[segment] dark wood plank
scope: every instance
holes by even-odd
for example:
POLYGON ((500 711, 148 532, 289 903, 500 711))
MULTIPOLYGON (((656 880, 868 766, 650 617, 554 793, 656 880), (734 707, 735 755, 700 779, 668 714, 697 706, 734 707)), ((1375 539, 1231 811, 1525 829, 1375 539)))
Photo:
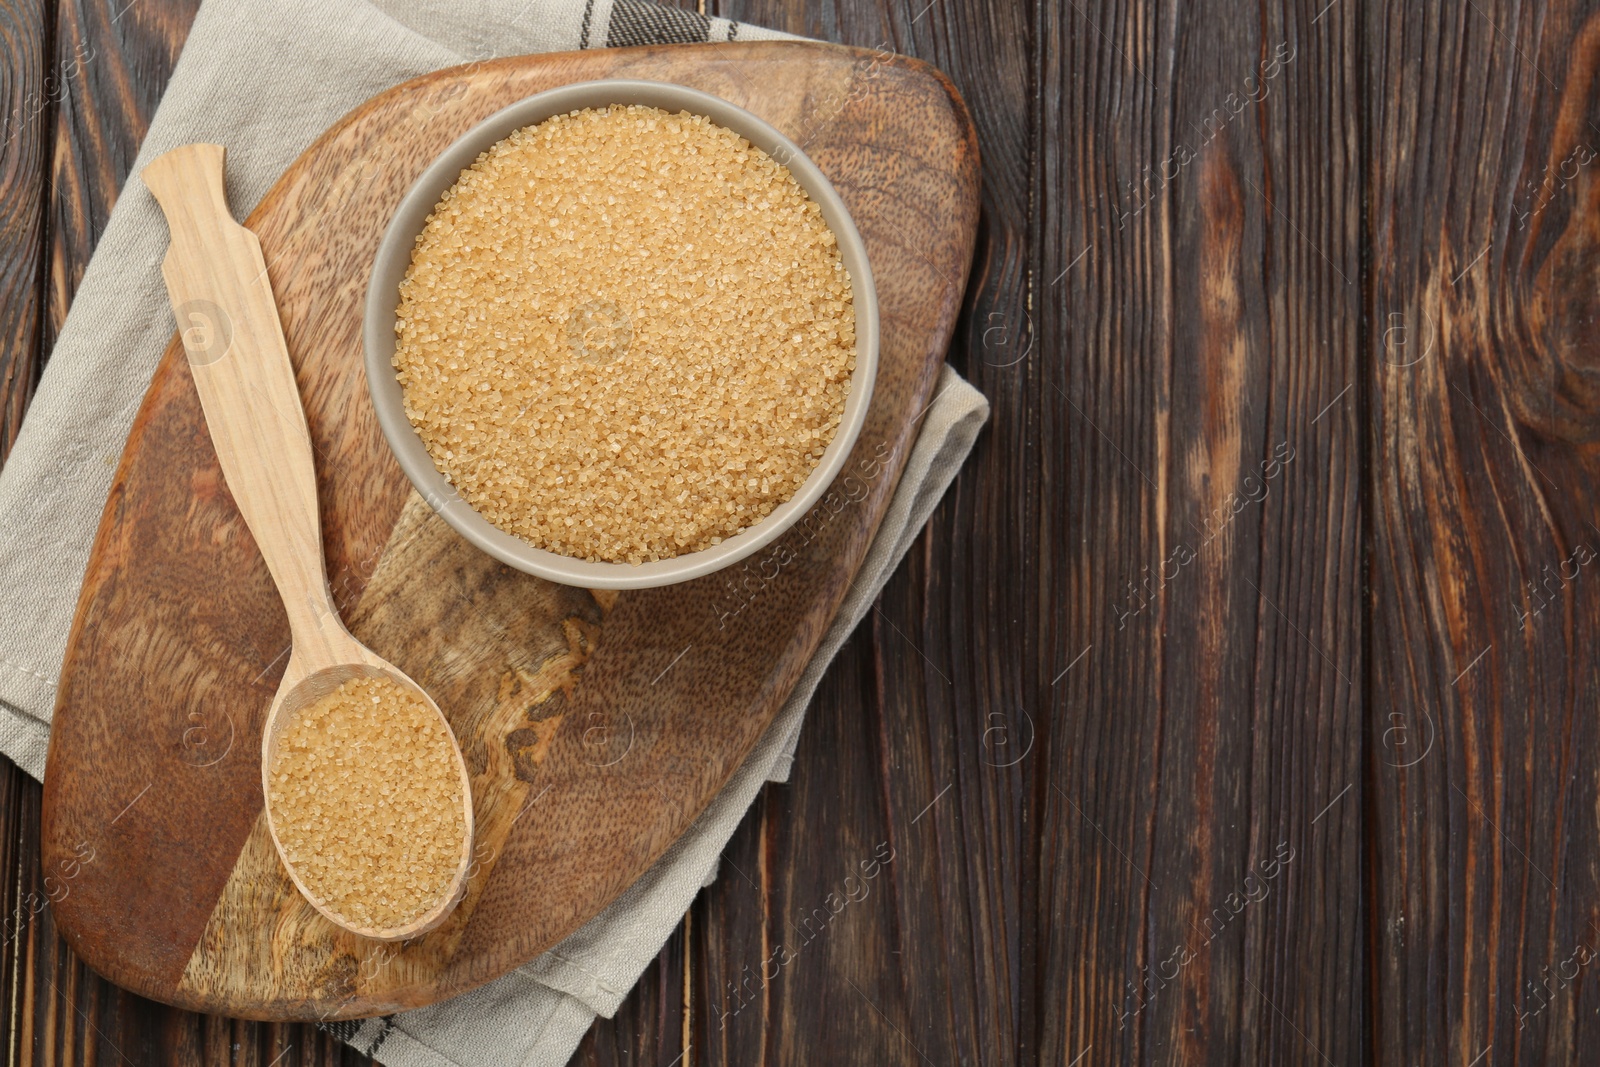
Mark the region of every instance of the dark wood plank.
POLYGON ((0 4, 0 62, 7 76, 0 80, 0 220, 0 464, 13 444, 36 378, 41 318, 40 281, 45 240, 44 185, 52 120, 69 71, 54 67, 51 38, 54 5, 47 0, 7 0, 0 4))
POLYGON ((1361 1000, 1351 985, 1361 971, 1359 469, 1356 333, 1361 307, 1355 87, 1339 77, 1352 44, 1348 8, 1316 19, 1325 2, 1246 10, 1224 3, 1183 4, 1168 21, 1142 6, 1110 2, 1055 7, 1045 16, 1037 273, 1040 352, 1034 357, 1042 507, 1039 582, 1061 609, 1033 681, 1048 712, 1047 770, 1033 791, 1042 832, 1039 989, 1063 1010, 1044 1014, 1038 1045, 1042 1060, 1159 1063, 1355 1062, 1363 1055, 1361 1000))
POLYGON ((80 75, 66 82, 68 88, 56 112, 48 190, 50 219, 49 284, 46 325, 41 348, 41 364, 47 356, 156 108, 198 7, 198 0, 62 0, 54 36, 58 64, 83 56, 80 75))
POLYGON ((1365 349, 1371 398, 1372 682, 1373 1025, 1377 1047, 1389 1063, 1575 1064, 1600 1059, 1600 990, 1587 963, 1600 948, 1600 873, 1597 868, 1596 666, 1589 649, 1600 631, 1600 587, 1589 564, 1600 550, 1596 502, 1600 421, 1593 327, 1600 166, 1600 6, 1569 0, 1534 4, 1476 1, 1365 9, 1362 76, 1367 83, 1370 304, 1365 349))

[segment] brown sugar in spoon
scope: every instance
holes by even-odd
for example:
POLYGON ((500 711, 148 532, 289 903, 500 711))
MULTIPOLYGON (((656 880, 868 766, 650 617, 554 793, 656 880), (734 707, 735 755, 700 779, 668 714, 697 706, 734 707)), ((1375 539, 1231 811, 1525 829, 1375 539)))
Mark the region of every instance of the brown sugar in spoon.
MULTIPOLYGON (((362 645, 343 625, 328 586, 319 519, 311 441, 258 238, 234 220, 226 202, 223 146, 195 143, 171 150, 145 166, 141 175, 166 217, 172 237, 163 273, 204 414, 227 485, 267 564, 288 615, 293 649, 265 723, 262 751, 263 791, 271 836, 288 873, 304 897, 333 923, 364 937, 394 941, 418 936, 442 922, 465 891, 472 849, 473 817, 469 779, 458 745, 436 703, 404 673, 362 645), (459 780, 462 814, 459 862, 436 901, 407 909, 406 920, 387 925, 355 922, 336 911, 289 858, 274 811, 269 777, 283 732, 300 713, 355 679, 385 680, 413 693, 436 716, 459 780)), ((360 728, 372 734, 386 733, 379 706, 363 718, 360 728)), ((338 754, 354 765, 363 741, 338 754)), ((382 787, 403 792, 413 784, 401 778, 382 787)), ((405 849, 407 835, 392 826, 387 833, 405 849)), ((441 834, 453 833, 455 811, 452 807, 441 834)), ((440 743, 438 729, 415 731, 440 743)), ((326 819, 342 818, 336 802, 326 819)))

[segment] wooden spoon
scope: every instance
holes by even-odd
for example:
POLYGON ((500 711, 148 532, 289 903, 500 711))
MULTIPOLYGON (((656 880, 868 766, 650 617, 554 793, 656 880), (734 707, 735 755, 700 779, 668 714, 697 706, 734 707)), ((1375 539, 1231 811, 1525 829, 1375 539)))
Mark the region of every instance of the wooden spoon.
POLYGON ((442 922, 465 891, 473 838, 471 791, 464 761, 438 705, 404 673, 359 643, 343 625, 328 586, 319 519, 311 442, 260 245, 254 233, 234 221, 225 199, 223 146, 196 143, 169 151, 146 166, 141 175, 167 218, 173 242, 163 262, 163 273, 205 417, 228 487, 267 564, 287 611, 292 643, 290 658, 266 720, 262 750, 263 794, 270 798, 267 780, 280 733, 298 711, 354 677, 386 678, 415 692, 446 726, 460 778, 465 818, 459 865, 446 893, 418 919, 403 926, 376 929, 351 923, 332 910, 306 885, 284 851, 273 820, 270 799, 264 799, 272 838, 291 879, 310 903, 338 926, 369 938, 393 941, 417 936, 442 922))

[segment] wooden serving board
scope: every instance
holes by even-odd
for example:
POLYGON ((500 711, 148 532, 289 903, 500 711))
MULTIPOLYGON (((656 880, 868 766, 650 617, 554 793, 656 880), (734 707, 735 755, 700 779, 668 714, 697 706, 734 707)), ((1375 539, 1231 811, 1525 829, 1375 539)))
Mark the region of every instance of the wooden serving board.
POLYGON ((613 901, 683 832, 745 758, 796 682, 849 586, 892 493, 957 317, 976 228, 980 184, 974 131, 959 96, 940 73, 914 60, 812 43, 747 43, 528 56, 447 70, 396 87, 355 110, 310 147, 247 220, 262 242, 314 441, 329 579, 352 632, 427 688, 453 722, 473 776, 479 860, 464 902, 444 926, 401 947, 365 941, 334 928, 298 896, 276 859, 262 819, 259 732, 287 655, 287 625, 267 571, 219 473, 184 354, 175 337, 156 372, 122 458, 87 572, 60 686, 44 790, 43 859, 57 924, 81 957, 112 981, 146 996, 197 1010, 260 1018, 339 1019, 395 1012, 461 993, 541 954, 613 901), (379 238, 401 196, 438 151, 487 114, 542 89, 602 77, 646 77, 702 88, 748 108, 797 140, 835 184, 868 244, 882 312, 882 360, 866 429, 831 495, 782 540, 741 569, 671 588, 611 594, 558 586, 506 568, 462 542, 413 492, 382 440, 367 397, 359 337, 366 280, 379 238))

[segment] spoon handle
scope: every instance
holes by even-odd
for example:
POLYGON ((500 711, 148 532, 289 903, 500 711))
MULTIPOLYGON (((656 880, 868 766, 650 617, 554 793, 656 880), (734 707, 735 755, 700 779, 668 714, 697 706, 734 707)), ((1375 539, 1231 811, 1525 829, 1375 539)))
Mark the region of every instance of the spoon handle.
POLYGON ((326 577, 310 438, 264 259, 256 235, 235 221, 228 207, 224 183, 224 147, 193 143, 170 151, 149 163, 140 174, 168 220, 172 242, 161 267, 203 411, 227 485, 266 562, 288 612, 295 647, 327 633, 329 618, 337 620, 326 577))

